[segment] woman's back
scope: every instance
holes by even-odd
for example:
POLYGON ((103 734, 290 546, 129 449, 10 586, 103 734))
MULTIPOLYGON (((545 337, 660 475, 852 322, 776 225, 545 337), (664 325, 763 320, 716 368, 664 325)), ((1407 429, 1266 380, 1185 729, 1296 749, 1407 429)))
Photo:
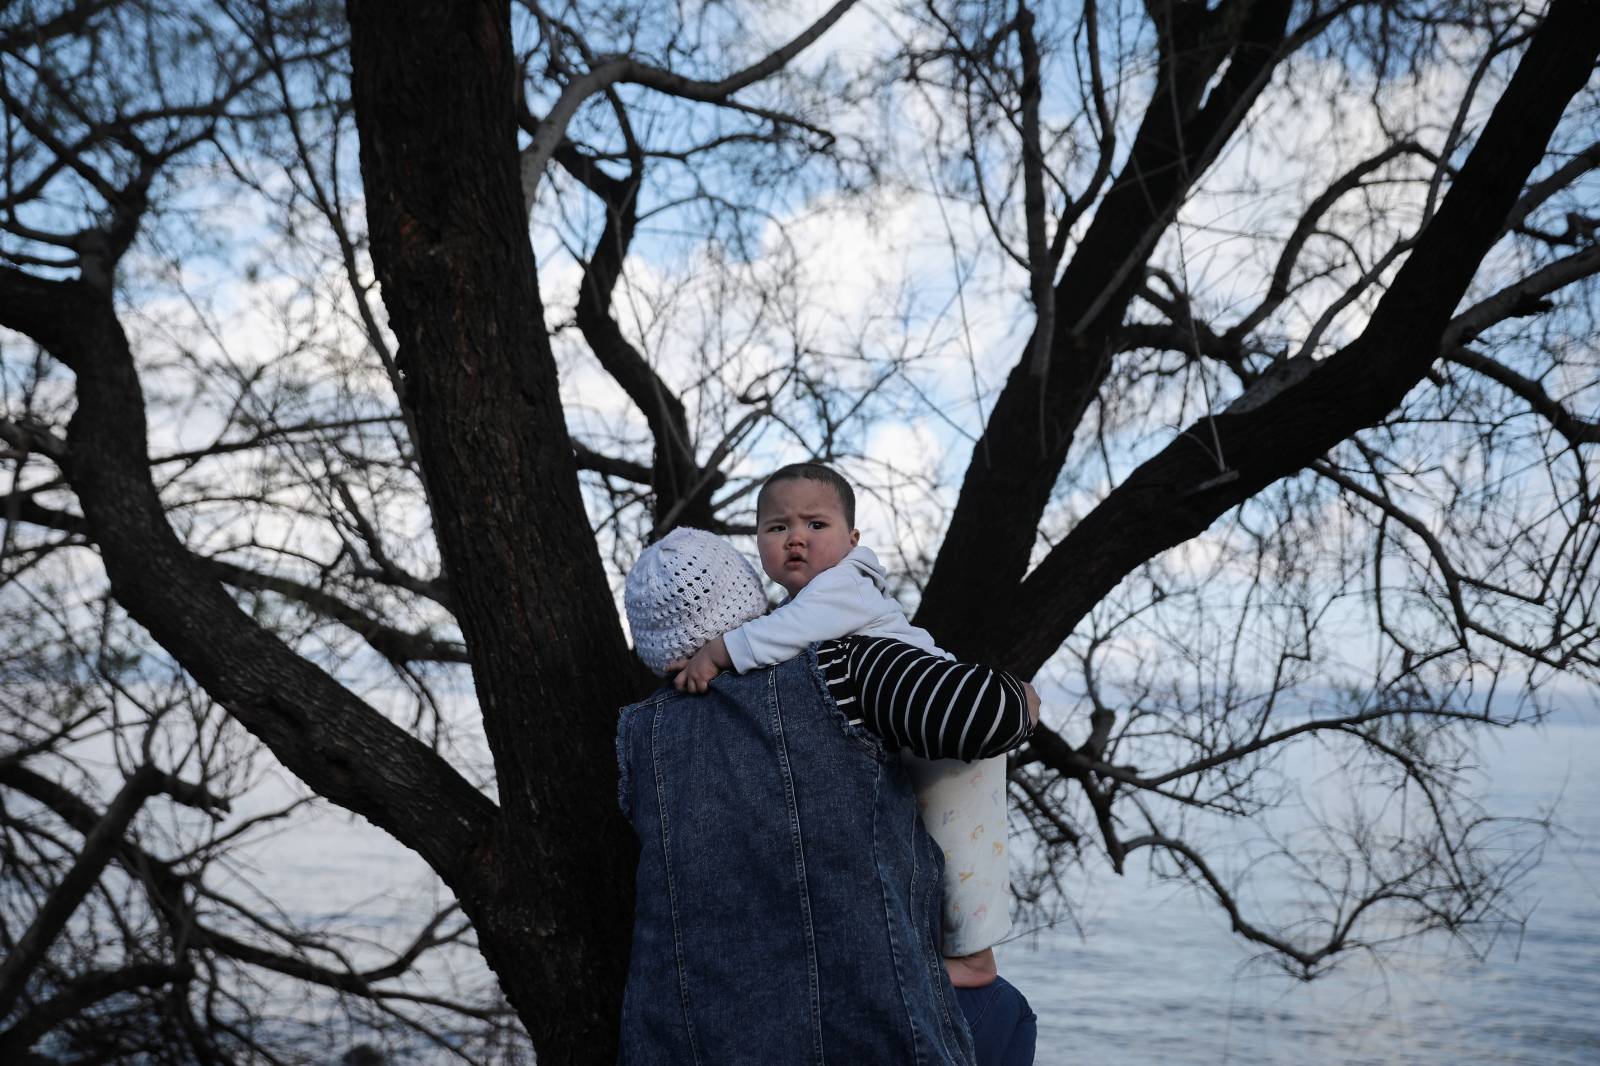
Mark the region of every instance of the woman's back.
POLYGON ((705 696, 681 696, 667 689, 626 711, 618 729, 623 801, 641 841, 633 949, 623 1021, 623 1062, 635 1066, 663 1063, 970 1063, 972 1052, 937 950, 940 856, 920 824, 908 777, 874 737, 845 720, 825 695, 810 655, 742 676, 722 675, 705 696))

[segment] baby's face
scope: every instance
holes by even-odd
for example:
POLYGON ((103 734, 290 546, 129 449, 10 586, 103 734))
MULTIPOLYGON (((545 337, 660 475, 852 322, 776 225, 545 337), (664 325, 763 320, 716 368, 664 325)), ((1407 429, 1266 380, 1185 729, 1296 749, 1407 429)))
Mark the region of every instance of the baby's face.
POLYGON ((793 596, 806 586, 815 575, 838 564, 859 541, 859 532, 847 524, 838 495, 832 487, 822 482, 796 478, 770 484, 762 497, 758 516, 757 541, 761 563, 766 574, 793 596))

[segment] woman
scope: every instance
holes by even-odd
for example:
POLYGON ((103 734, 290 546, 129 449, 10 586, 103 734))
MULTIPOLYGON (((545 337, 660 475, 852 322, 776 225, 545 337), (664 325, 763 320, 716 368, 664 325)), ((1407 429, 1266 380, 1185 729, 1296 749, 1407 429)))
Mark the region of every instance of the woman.
MULTIPOLYGON (((770 669, 719 677, 705 696, 684 696, 668 688, 623 712, 618 741, 622 804, 641 839, 633 951, 623 1014, 623 1063, 973 1063, 974 1044, 938 952, 940 853, 922 829, 907 775, 879 738, 893 736, 928 758, 953 757, 970 731, 932 729, 933 721, 983 716, 976 735, 1022 738, 1037 715, 1037 696, 1023 683, 944 685, 942 701, 913 704, 911 693, 939 691, 939 670, 1001 672, 946 662, 892 641, 850 637, 770 669), (995 692, 1022 692, 1024 700, 994 698, 995 692)), ((642 554, 627 582, 627 609, 640 657, 656 671, 767 608, 760 579, 731 545, 702 531, 677 530, 642 554)), ((982 1025, 1007 1024, 1008 1062, 1032 1061, 1032 1014, 1015 990, 999 981, 974 997, 982 1025)))

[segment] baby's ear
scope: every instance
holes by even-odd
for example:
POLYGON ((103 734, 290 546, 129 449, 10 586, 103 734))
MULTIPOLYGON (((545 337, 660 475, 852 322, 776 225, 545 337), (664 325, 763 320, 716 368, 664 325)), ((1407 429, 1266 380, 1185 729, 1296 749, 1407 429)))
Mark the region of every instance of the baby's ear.
POLYGON ((860 535, 859 529, 851 529, 850 542, 853 548, 854 547, 859 545, 860 535))

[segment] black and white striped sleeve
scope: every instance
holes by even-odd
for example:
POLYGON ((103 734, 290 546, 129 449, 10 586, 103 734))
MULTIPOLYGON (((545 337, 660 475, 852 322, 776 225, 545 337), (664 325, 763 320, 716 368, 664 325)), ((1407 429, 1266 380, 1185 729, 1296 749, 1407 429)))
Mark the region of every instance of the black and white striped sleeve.
POLYGON ((1031 731, 1022 683, 1007 672, 985 666, 953 662, 894 639, 853 636, 821 645, 819 659, 835 700, 851 719, 858 719, 893 749, 902 749, 925 758, 954 758, 968 761, 1000 754, 1021 744, 1031 731))

